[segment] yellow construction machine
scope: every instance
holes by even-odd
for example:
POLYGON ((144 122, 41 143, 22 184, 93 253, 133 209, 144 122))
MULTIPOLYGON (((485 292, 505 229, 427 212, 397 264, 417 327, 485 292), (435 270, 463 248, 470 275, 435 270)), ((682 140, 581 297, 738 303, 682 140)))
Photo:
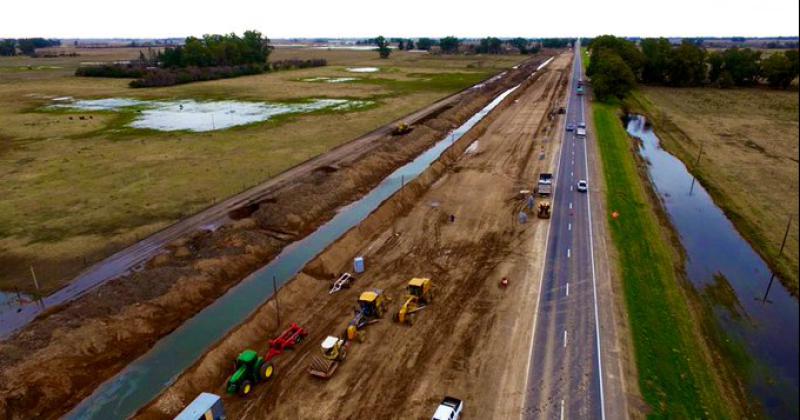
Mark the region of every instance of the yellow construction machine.
POLYGON ((538 205, 538 209, 537 214, 538 218, 545 219, 549 219, 551 216, 551 204, 549 201, 545 200, 541 200, 538 205))
POLYGON ((394 320, 398 322, 413 325, 415 317, 417 312, 425 308, 429 304, 433 302, 432 281, 428 278, 412 278, 409 282, 407 288, 407 294, 404 302, 397 313, 394 314, 394 320))
POLYGON ((412 131, 414 127, 404 122, 401 122, 396 125, 395 126, 392 131, 392 135, 403 135, 408 133, 412 131))
POLYGON ((308 369, 309 373, 313 376, 325 379, 331 377, 340 363, 344 361, 347 355, 347 349, 349 346, 349 342, 336 336, 328 336, 321 344, 322 357, 318 356, 312 357, 310 365, 308 369))
POLYGON ((363 329, 368 325, 375 322, 382 317, 386 310, 387 299, 382 289, 373 289, 362 292, 358 300, 358 306, 356 309, 355 315, 348 325, 346 332, 347 340, 353 340, 357 339, 360 341, 364 341, 364 334, 363 329))

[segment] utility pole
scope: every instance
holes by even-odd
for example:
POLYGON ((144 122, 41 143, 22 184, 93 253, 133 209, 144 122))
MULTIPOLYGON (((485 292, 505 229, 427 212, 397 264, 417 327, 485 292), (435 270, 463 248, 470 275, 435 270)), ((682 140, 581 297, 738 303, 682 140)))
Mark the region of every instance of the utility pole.
POLYGON ((276 280, 276 276, 273 275, 273 298, 275 303, 276 311, 277 325, 277 329, 280 329, 281 324, 278 298, 278 294, 276 280))
POLYGON ((44 307, 41 296, 40 289, 36 275, 33 267, 31 264, 30 269, 32 276, 33 281, 37 292, 36 293, 36 298, 42 307, 44 307))
POLYGON ((771 303, 771 301, 768 301, 767 298, 775 277, 775 273, 773 272, 770 278, 770 280, 766 291, 762 300, 762 303, 771 303))
POLYGON ((783 238, 779 253, 779 257, 782 256, 783 251, 788 237, 789 231, 792 221, 793 215, 790 215, 789 220, 787 224, 786 230, 783 238))

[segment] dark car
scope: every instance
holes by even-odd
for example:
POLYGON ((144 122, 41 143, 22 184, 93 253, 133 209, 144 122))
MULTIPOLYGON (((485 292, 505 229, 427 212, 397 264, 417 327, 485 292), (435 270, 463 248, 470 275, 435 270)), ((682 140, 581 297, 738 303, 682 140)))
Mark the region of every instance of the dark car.
POLYGON ((575 130, 576 127, 575 124, 567 124, 566 127, 566 131, 570 132, 575 130))

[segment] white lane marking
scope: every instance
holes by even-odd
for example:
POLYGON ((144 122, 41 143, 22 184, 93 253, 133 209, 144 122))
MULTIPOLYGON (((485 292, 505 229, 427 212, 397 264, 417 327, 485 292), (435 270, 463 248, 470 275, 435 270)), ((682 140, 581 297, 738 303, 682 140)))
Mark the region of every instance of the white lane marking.
POLYGON ((572 209, 573 208, 573 204, 571 201, 569 204, 569 209, 572 209))
POLYGON ((571 258, 571 249, 568 248, 567 251, 567 258, 571 258))
POLYGON ((569 284, 567 281, 566 286, 566 296, 569 296, 569 284))
POLYGON ((564 418, 564 401, 562 398, 561 402, 560 419, 563 420, 564 418))
POLYGON ((573 191, 573 187, 575 187, 571 185, 570 187, 570 191, 573 191))
POLYGON ((570 173, 571 178, 573 175, 574 177, 574 173, 572 170, 570 173))
POLYGON ((571 223, 569 223, 568 226, 568 230, 571 231, 572 227, 571 223))
MULTIPOLYGON (((595 269, 594 249, 593 242, 593 229, 590 194, 586 194, 588 209, 589 232, 590 252, 592 277, 594 310, 595 322, 597 353, 599 386, 601 410, 601 420, 605 420, 605 406, 602 367, 601 344, 598 307, 597 300, 597 293, 595 269)), ((588 150, 587 145, 588 141, 583 142, 584 152, 584 162, 587 182, 592 183, 589 179, 588 158, 588 150)), ((579 100, 581 108, 581 119, 585 121, 584 114, 584 98, 580 96, 579 100)))
POLYGON ((566 348, 567 344, 567 330, 564 330, 563 339, 563 347, 566 348))
MULTIPOLYGON (((524 389, 527 393, 530 374, 530 369, 533 357, 534 342, 538 317, 538 313, 543 287, 546 264, 546 259, 542 261, 540 273, 540 284, 535 306, 533 324, 531 337, 529 345, 529 355, 526 367, 526 372, 524 389)), ((564 144, 565 136, 562 131, 562 143, 559 149, 559 164, 555 169, 553 178, 557 181, 560 170, 561 161, 564 156, 564 144)), ((547 253, 550 236, 550 231, 551 223, 546 224, 544 249, 547 253)), ((553 192, 553 202, 557 202, 555 200, 558 191, 556 187, 553 192)), ((525 410, 520 410, 520 419, 525 419, 525 410)), ((567 113, 569 113, 572 101, 567 100, 567 113)))

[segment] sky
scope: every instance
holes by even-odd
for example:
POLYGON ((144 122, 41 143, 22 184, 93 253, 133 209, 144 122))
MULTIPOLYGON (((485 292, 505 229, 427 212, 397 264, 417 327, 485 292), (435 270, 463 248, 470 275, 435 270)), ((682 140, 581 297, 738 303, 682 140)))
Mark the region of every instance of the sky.
POLYGON ((496 0, 492 1, 414 0, 387 1, 355 0, 232 0, 218 1, 196 0, 139 0, 132 2, 101 0, 49 0, 29 1, 9 0, 0 8, 0 37, 103 38, 158 38, 233 32, 240 33, 248 29, 257 29, 270 38, 317 37, 373 37, 379 35, 390 37, 439 37, 453 35, 460 37, 529 37, 594 36, 608 33, 620 36, 798 36, 799 0, 672 0, 668 1, 598 0, 496 0))

